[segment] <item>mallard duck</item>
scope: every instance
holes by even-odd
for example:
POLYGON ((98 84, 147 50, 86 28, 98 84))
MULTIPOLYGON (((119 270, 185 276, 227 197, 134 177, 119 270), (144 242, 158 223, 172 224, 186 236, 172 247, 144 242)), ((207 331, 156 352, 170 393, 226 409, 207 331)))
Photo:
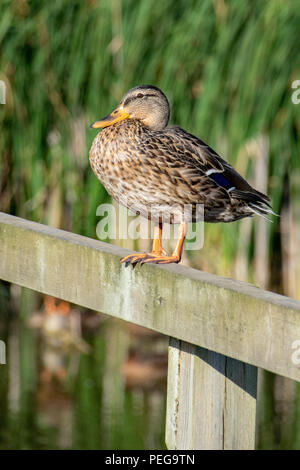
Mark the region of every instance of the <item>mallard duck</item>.
POLYGON ((179 127, 168 127, 170 108, 166 95, 158 88, 151 85, 143 85, 132 88, 124 95, 116 109, 102 119, 92 124, 91 128, 103 128, 93 141, 89 156, 92 169, 109 194, 121 204, 141 215, 154 221, 154 239, 151 253, 133 253, 121 259, 126 265, 140 263, 152 263, 163 264, 180 262, 188 223, 197 221, 204 217, 204 222, 230 222, 257 214, 263 216, 273 213, 267 196, 256 190, 230 165, 202 140, 179 127), (180 223, 178 240, 173 254, 168 256, 162 246, 162 226, 164 222, 173 223, 180 223), (186 211, 187 206, 192 210, 186 211))

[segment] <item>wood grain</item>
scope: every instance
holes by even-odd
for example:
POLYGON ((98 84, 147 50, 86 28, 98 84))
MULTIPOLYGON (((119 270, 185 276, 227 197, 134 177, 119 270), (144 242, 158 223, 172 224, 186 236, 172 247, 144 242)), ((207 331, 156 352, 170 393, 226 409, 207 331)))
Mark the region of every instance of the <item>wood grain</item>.
POLYGON ((166 443, 168 448, 184 450, 200 449, 205 450, 209 449, 222 450, 238 449, 242 450, 255 448, 256 393, 257 385, 257 368, 215 352, 171 338, 169 351, 168 383, 166 429, 166 443))
POLYGON ((292 299, 265 291, 248 284, 219 277, 179 265, 159 266, 142 266, 134 269, 121 265, 118 260, 129 251, 105 243, 0 213, 0 278, 65 300, 98 311, 135 323, 173 337, 300 381, 300 367, 292 360, 294 340, 300 340, 300 302, 292 299))

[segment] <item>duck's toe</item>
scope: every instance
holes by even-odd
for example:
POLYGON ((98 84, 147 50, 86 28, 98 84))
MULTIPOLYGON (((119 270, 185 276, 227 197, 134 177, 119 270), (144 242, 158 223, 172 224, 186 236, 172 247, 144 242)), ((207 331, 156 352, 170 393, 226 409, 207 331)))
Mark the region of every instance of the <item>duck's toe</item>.
POLYGON ((120 260, 121 263, 125 263, 125 267, 128 267, 130 264, 134 266, 137 264, 159 264, 180 263, 180 257, 174 255, 170 256, 166 255, 165 249, 161 253, 157 253, 151 252, 152 253, 132 254, 128 255, 120 260))

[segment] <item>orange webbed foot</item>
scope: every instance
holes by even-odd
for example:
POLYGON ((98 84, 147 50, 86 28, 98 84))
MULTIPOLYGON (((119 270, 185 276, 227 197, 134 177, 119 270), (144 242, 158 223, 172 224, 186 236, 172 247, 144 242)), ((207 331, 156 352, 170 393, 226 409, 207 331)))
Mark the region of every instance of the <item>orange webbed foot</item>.
POLYGON ((130 264, 134 266, 137 264, 141 264, 141 265, 146 263, 151 264, 161 264, 176 263, 180 262, 180 258, 177 256, 168 256, 164 249, 160 252, 156 252, 137 254, 132 254, 128 255, 120 260, 121 263, 125 263, 126 268, 130 264))
POLYGON ((179 263, 181 259, 179 256, 174 255, 170 256, 166 255, 161 255, 159 256, 154 256, 147 258, 143 261, 143 263, 154 264, 164 264, 179 263))
POLYGON ((138 263, 140 263, 149 256, 151 255, 147 253, 142 253, 138 254, 134 253, 135 254, 131 254, 124 257, 120 260, 121 263, 125 263, 125 267, 126 267, 131 264, 131 265, 135 266, 138 263))
POLYGON ((125 264, 126 268, 130 263, 133 267, 137 264, 162 264, 179 263, 181 260, 181 258, 186 231, 186 223, 180 224, 179 237, 174 251, 172 256, 168 256, 165 250, 161 247, 162 229, 162 225, 158 224, 155 228, 153 244, 153 248, 151 253, 133 254, 128 255, 121 259, 120 262, 125 264))

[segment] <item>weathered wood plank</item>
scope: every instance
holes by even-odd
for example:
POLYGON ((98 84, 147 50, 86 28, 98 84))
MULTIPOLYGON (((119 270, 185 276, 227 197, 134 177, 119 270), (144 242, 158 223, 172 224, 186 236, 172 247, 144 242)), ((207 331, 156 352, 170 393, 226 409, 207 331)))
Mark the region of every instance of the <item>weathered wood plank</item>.
POLYGON ((231 449, 255 449, 255 432, 257 371, 256 367, 194 345, 170 338, 168 376, 167 410, 166 427, 166 444, 169 449, 179 449, 183 450, 204 449, 226 450, 231 449))
POLYGON ((300 367, 292 361, 294 340, 300 340, 300 303, 289 298, 261 290, 251 285, 223 278, 178 265, 171 265, 162 267, 145 265, 134 270, 119 264, 119 258, 129 252, 105 243, 17 218, 6 214, 0 214, 0 278, 134 323, 182 340, 226 355, 300 381, 300 367))

